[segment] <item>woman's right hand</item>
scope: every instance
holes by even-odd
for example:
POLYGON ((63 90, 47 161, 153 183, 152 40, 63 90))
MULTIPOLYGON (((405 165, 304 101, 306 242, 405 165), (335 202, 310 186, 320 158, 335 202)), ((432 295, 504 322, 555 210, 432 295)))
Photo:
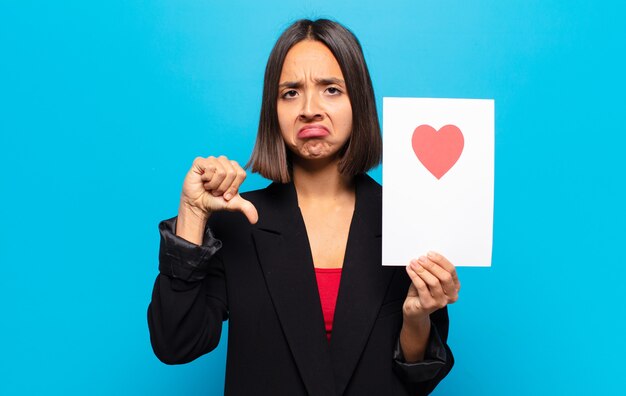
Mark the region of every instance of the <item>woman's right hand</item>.
POLYGON ((238 191, 240 186, 246 178, 246 173, 240 165, 224 156, 212 157, 205 158, 197 157, 194 161, 191 168, 185 178, 182 191, 176 230, 176 234, 193 243, 201 244, 206 222, 212 212, 223 210, 242 212, 252 224, 258 222, 258 213, 253 204, 240 196, 238 191))

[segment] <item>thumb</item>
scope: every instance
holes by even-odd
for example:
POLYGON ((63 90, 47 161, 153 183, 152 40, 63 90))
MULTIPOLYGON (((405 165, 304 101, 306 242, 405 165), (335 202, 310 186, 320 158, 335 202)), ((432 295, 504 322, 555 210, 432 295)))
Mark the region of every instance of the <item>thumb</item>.
POLYGON ((237 194, 228 202, 227 206, 227 210, 232 211, 238 211, 244 214, 248 220, 252 224, 256 224, 258 220, 258 213, 255 207, 251 202, 246 200, 237 194))

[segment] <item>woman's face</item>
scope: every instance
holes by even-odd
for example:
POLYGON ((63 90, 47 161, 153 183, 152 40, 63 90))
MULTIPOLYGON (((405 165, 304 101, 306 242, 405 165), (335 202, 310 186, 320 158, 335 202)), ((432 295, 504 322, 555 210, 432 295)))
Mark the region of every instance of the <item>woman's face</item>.
POLYGON ((312 160, 321 159, 333 159, 349 139, 352 127, 352 110, 343 75, 337 61, 330 50, 323 44, 317 41, 305 40, 294 45, 286 55, 279 81, 277 110, 279 123, 283 139, 291 151, 300 158, 312 160))

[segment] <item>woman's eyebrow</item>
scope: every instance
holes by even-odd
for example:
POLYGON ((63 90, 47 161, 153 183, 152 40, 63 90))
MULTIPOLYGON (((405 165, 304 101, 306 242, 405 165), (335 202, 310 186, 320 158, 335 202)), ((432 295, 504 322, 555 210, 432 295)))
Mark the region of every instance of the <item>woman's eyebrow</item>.
MULTIPOLYGON (((331 85, 333 84, 345 86, 345 81, 339 78, 333 77, 324 77, 322 78, 317 78, 313 81, 318 85, 331 85)), ((304 84, 300 81, 286 81, 279 84, 278 87, 279 89, 290 88, 301 88, 304 84)))
POLYGON ((302 86, 302 82, 298 81, 287 81, 279 84, 278 88, 280 89, 287 88, 299 88, 302 86))
POLYGON ((316 84, 321 85, 330 85, 334 84, 339 85, 345 85, 345 81, 341 79, 334 77, 327 77, 323 78, 315 79, 316 84))

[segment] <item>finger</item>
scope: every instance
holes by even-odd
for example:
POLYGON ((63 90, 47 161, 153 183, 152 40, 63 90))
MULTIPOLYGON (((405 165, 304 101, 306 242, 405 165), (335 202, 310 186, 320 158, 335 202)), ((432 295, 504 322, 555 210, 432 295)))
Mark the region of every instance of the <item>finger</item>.
MULTIPOLYGON (((414 283, 412 282, 411 282, 407 295, 407 297, 418 297, 418 292, 416 287, 414 283)), ((405 269, 410 278, 414 272, 411 269, 410 265, 409 265, 405 267, 405 269)))
POLYGON ((433 275, 439 280, 442 287, 443 292, 450 298, 456 301, 456 296, 458 292, 457 286, 454 281, 452 275, 445 269, 431 260, 425 257, 420 257, 419 261, 420 265, 433 275))
POLYGON ((222 194, 217 193, 216 190, 222 183, 226 176, 226 171, 221 163, 216 159, 211 162, 211 166, 215 169, 212 177, 204 183, 204 187, 207 191, 211 192, 213 196, 218 196, 222 194))
POLYGON ((235 195, 228 203, 226 209, 232 211, 239 211, 243 213, 251 224, 256 224, 258 220, 258 213, 254 205, 250 202, 244 199, 239 195, 235 195))
POLYGON ((425 282, 414 269, 412 265, 410 265, 406 268, 413 285, 417 290, 417 296, 420 302, 420 305, 424 308, 435 305, 435 301, 431 294, 428 286, 425 282))
POLYGON ((436 277, 426 271, 425 269, 421 268, 417 260, 413 260, 410 265, 411 269, 426 286, 426 293, 420 293, 420 298, 421 304, 424 310, 431 313, 438 309, 444 307, 449 303, 449 299, 440 288, 438 289, 430 283, 436 282, 436 277))
POLYGON ((440 300, 445 296, 441 283, 438 278, 428 271, 422 264, 425 263, 425 257, 421 256, 419 261, 415 260, 411 261, 410 265, 413 270, 428 286, 430 293, 435 299, 440 300))
POLYGON ((427 257, 434 262, 445 269, 451 275, 452 279, 456 286, 457 292, 460 288, 460 284, 456 270, 456 267, 448 260, 444 256, 439 253, 432 251, 427 252, 427 257))
POLYGON ((246 178, 246 173, 236 161, 230 161, 236 173, 236 177, 229 187, 224 195, 225 200, 229 200, 238 194, 239 188, 243 182, 246 178))
POLYGON ((231 186, 233 182, 237 176, 237 172, 230 161, 224 156, 222 156, 217 159, 222 166, 225 172, 225 176, 220 185, 213 192, 219 196, 223 195, 231 186))
POLYGON ((217 170, 217 165, 219 162, 216 157, 211 156, 206 158, 198 157, 194 160, 194 167, 198 169, 200 174, 202 175, 202 181, 206 182, 210 181, 217 170))
POLYGON ((201 180, 205 182, 211 179, 216 169, 212 162, 213 157, 204 158, 202 157, 196 157, 193 162, 192 167, 192 171, 200 176, 201 180))

